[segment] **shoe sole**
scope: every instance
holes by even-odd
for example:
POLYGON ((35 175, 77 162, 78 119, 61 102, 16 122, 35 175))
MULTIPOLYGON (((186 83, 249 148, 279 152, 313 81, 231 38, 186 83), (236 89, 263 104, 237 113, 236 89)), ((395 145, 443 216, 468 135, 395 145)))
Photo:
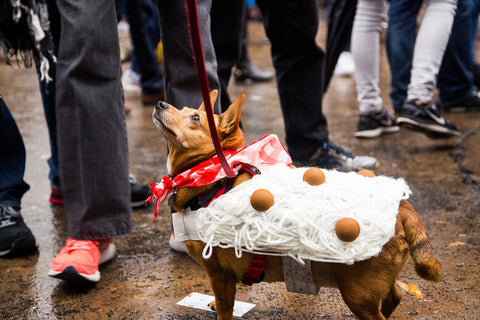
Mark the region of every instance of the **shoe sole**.
POLYGON ((5 256, 13 256, 31 253, 35 252, 37 249, 37 244, 29 238, 23 237, 15 240, 10 249, 0 251, 0 256, 4 257, 5 256))
POLYGON ((446 138, 456 136, 460 136, 460 132, 454 131, 439 125, 422 123, 405 117, 398 117, 396 120, 400 126, 406 125, 407 128, 422 132, 431 138, 438 139, 442 138, 446 138))
POLYGON ((72 266, 68 266, 62 271, 55 271, 50 269, 48 273, 49 276, 55 278, 60 279, 71 282, 82 283, 97 283, 100 279, 100 272, 97 270, 93 275, 89 275, 78 273, 76 269, 72 266))
POLYGON ((354 135, 355 137, 360 138, 375 138, 385 133, 394 133, 398 132, 400 128, 397 126, 393 126, 395 127, 386 127, 384 128, 380 127, 372 130, 368 130, 356 131, 354 135))

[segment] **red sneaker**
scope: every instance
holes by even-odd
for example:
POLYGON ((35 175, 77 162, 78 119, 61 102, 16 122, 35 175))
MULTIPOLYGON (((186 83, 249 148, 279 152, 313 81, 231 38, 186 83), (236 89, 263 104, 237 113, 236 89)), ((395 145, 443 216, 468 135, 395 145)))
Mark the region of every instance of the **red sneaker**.
POLYGON ((113 258, 115 254, 115 246, 113 238, 98 240, 78 240, 70 238, 66 240, 66 245, 52 261, 48 272, 49 276, 69 281, 97 283, 100 279, 100 272, 97 270, 99 265, 113 258))

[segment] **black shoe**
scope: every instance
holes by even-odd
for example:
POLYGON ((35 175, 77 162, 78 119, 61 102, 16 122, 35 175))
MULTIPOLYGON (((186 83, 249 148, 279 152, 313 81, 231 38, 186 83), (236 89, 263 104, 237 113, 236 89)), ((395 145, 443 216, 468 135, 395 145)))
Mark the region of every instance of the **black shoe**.
POLYGON ((354 135, 359 138, 374 138, 379 136, 383 133, 391 133, 398 132, 399 128, 396 123, 395 119, 390 115, 388 113, 386 109, 384 109, 375 113, 360 114, 359 121, 357 126, 357 130, 354 135))
POLYGON ((411 129, 423 132, 429 137, 435 139, 448 138, 454 136, 459 136, 460 132, 454 124, 449 122, 442 117, 440 112, 434 103, 417 105, 414 101, 406 101, 403 105, 396 120, 398 124, 402 126, 404 125, 411 129))
POLYGON ((274 76, 273 72, 266 71, 262 71, 257 68, 249 62, 242 62, 237 65, 234 72, 234 76, 236 81, 241 82, 249 82, 247 81, 256 82, 267 81, 271 80, 274 76))
POLYGON ((130 174, 129 177, 130 181, 131 193, 131 207, 134 208, 138 208, 142 207, 146 205, 145 201, 151 194, 151 189, 148 185, 138 184, 134 175, 130 174))
POLYGON ((459 101, 453 104, 447 105, 443 105, 442 107, 444 111, 454 113, 474 111, 480 111, 480 93, 479 91, 475 91, 470 95, 465 97, 459 101))
POLYGON ((0 205, 0 256, 11 256, 31 253, 37 250, 37 246, 36 241, 32 233, 24 222, 19 210, 9 206, 4 206, 0 205))

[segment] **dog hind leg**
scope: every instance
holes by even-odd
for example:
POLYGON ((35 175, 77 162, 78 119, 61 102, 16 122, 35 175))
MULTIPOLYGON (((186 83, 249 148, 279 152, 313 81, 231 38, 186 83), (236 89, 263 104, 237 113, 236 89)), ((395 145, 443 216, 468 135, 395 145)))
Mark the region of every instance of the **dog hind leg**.
POLYGON ((378 298, 378 294, 374 292, 369 292, 364 288, 360 286, 346 286, 348 287, 339 288, 343 298, 345 302, 352 312, 361 320, 384 320, 386 319, 380 311, 381 302, 378 298))
POLYGON ((393 283, 391 287, 390 291, 385 299, 382 300, 381 312, 387 320, 399 304, 402 298, 401 294, 397 287, 395 283, 393 283))

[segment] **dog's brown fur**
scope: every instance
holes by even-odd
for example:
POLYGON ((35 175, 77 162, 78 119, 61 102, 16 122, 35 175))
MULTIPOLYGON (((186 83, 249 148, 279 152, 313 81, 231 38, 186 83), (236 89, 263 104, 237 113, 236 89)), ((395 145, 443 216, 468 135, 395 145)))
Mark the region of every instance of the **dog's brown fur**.
MULTIPOLYGON (((394 236, 386 243, 378 256, 349 265, 337 263, 322 263, 312 261, 312 273, 317 287, 324 286, 338 287, 344 300, 353 313, 361 319, 385 319, 390 316, 401 300, 401 295, 396 286, 395 282, 410 254, 414 261, 417 273, 423 278, 433 281, 439 281, 441 277, 441 266, 432 254, 431 244, 422 221, 411 205, 403 199, 399 207, 394 236)), ((168 159, 169 174, 175 175, 207 159, 215 154, 209 131, 203 103, 198 110, 187 108, 179 110, 161 101, 153 113, 154 122, 167 141, 169 150, 168 159)), ((245 252, 240 259, 236 257, 233 249, 214 248, 211 258, 205 259, 201 256, 205 245, 202 241, 186 241, 187 252, 207 271, 215 297, 214 306, 218 319, 233 319, 233 311, 236 289, 236 283, 241 281, 248 268, 253 255, 245 252)), ((243 96, 241 96, 220 116, 214 115, 217 129, 223 149, 236 149, 242 147, 244 143, 243 134, 239 126, 243 96)), ((284 281, 281 257, 266 256, 265 276, 263 281, 271 282, 284 281)), ((181 211, 189 200, 214 186, 209 185, 203 187, 178 189, 174 206, 174 210, 181 211)), ((250 178, 249 174, 242 174, 234 179, 234 187, 250 178)), ((214 91, 209 95, 213 106, 218 93, 214 91)))

